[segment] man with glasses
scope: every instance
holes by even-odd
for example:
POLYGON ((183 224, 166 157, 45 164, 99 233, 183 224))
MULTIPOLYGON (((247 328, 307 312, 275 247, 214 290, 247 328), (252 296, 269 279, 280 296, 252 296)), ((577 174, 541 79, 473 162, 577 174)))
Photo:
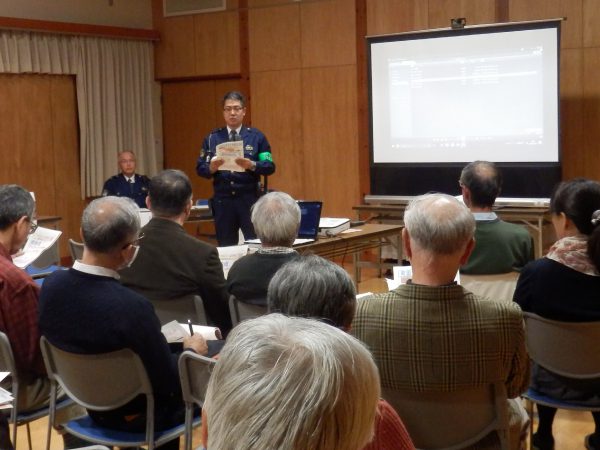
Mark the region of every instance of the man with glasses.
MULTIPOLYGON (((109 196, 94 200, 84 210, 81 223, 81 232, 84 244, 83 258, 75 262, 71 269, 55 272, 45 280, 40 297, 39 325, 42 334, 54 345, 66 351, 84 354, 97 354, 129 348, 140 356, 152 384, 156 406, 155 430, 163 430, 183 421, 183 407, 175 354, 171 353, 152 305, 146 298, 119 284, 118 270, 131 264, 137 255, 140 236, 140 222, 138 208, 130 198, 109 196)), ((143 431, 145 427, 145 399, 137 397, 125 405, 110 411, 89 411, 90 417, 103 426, 125 431, 143 431)), ((207 354, 206 342, 199 334, 184 339, 184 346, 202 354, 207 354)), ((163 449, 179 449, 178 439, 159 447, 163 449)))
POLYGON ((224 97, 222 103, 226 126, 212 131, 203 141, 201 152, 195 169, 200 176, 213 179, 214 195, 212 203, 217 239, 220 246, 236 245, 238 243, 239 229, 241 229, 246 239, 252 239, 256 237, 250 217, 250 208, 257 200, 260 189, 260 176, 274 174, 275 168, 272 158, 270 144, 262 132, 257 129, 243 126, 243 120, 246 113, 246 100, 242 92, 230 91, 224 97), (234 159, 241 171, 222 170, 221 166, 226 162, 216 155, 218 145, 229 141, 243 141, 243 157, 234 159))

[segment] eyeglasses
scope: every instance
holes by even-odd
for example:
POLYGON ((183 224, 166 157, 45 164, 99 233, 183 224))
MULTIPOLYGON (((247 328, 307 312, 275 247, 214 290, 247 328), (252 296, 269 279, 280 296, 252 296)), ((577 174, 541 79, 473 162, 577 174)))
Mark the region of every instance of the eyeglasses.
POLYGON ((139 247, 139 245, 140 241, 144 238, 144 234, 140 234, 137 239, 129 243, 125 244, 122 248, 123 249, 125 249, 130 246, 135 247, 139 247))
POLYGON ((37 220, 33 219, 29 219, 30 223, 30 228, 29 233, 30 235, 35 233, 39 226, 37 223, 37 220))
POLYGON ((224 112, 236 112, 236 113, 241 111, 245 108, 241 106, 229 106, 223 108, 224 112))

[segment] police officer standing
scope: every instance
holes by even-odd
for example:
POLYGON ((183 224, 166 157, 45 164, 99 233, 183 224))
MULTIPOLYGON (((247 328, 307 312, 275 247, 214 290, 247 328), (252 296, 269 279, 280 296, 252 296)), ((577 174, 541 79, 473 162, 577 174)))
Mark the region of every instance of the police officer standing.
POLYGON ((198 175, 213 179, 214 195, 212 203, 217 239, 220 246, 236 245, 238 241, 238 230, 241 229, 246 239, 251 239, 256 237, 250 218, 250 208, 257 200, 259 192, 260 175, 270 175, 276 170, 272 159, 270 144, 262 132, 257 129, 243 126, 243 119, 246 113, 246 100, 242 92, 230 91, 224 97, 222 103, 226 126, 212 131, 204 140, 196 168, 198 175), (216 156, 216 146, 224 142, 243 140, 244 157, 235 159, 236 164, 243 168, 244 172, 218 170, 224 163, 223 159, 216 156))
POLYGON ((119 153, 118 158, 118 162, 121 173, 110 178, 105 182, 103 187, 102 196, 124 196, 133 199, 140 208, 146 208, 146 198, 148 193, 149 181, 148 177, 144 175, 135 174, 136 164, 135 154, 131 151, 127 150, 119 153))

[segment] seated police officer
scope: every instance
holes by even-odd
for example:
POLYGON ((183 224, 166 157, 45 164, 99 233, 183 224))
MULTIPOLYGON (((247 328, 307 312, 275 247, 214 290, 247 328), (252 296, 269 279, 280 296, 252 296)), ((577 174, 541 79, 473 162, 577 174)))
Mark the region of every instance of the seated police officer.
POLYGON ((145 200, 148 193, 149 181, 147 176, 135 173, 136 165, 136 159, 133 151, 126 150, 119 153, 118 158, 119 169, 121 173, 110 178, 103 185, 102 196, 111 196, 128 197, 134 200, 138 207, 142 208, 146 208, 145 200))

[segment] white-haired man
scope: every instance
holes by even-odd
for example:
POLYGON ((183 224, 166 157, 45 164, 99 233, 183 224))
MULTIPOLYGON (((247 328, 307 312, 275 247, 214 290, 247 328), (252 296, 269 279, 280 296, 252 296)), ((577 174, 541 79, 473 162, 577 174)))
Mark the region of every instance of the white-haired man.
MULTIPOLYGON (((408 283, 388 293, 376 295, 359 303, 353 325, 353 333, 371 348, 382 375, 383 392, 396 390, 433 391, 438 390, 451 391, 497 381, 504 381, 509 399, 517 397, 526 390, 529 380, 529 362, 526 350, 521 309, 516 304, 482 300, 454 282, 458 268, 467 261, 474 245, 475 220, 467 207, 455 198, 442 194, 428 194, 414 199, 405 212, 402 238, 405 250, 411 261, 413 274, 408 283)), ((511 448, 517 448, 527 418, 517 401, 510 400, 509 404, 511 415, 511 448)), ((498 437, 491 434, 479 443, 478 448, 498 448, 498 437)))

